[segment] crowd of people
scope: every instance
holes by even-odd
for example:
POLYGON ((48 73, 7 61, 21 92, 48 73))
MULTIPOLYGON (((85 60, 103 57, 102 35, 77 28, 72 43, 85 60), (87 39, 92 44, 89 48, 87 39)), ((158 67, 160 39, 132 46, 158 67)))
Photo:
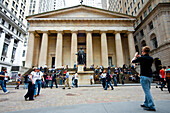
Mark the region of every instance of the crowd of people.
MULTIPOLYGON (((90 69, 94 71, 94 79, 95 81, 99 80, 101 83, 105 91, 110 86, 112 91, 114 88, 112 84, 112 80, 114 82, 114 86, 117 86, 118 83, 120 83, 120 78, 121 80, 122 85, 124 85, 124 80, 126 79, 125 74, 129 74, 129 81, 133 81, 138 82, 139 79, 145 95, 145 99, 144 104, 140 105, 146 110, 151 111, 156 111, 156 110, 152 96, 150 91, 152 80, 153 82, 153 73, 151 67, 153 62, 153 58, 149 55, 150 49, 148 46, 144 46, 142 50, 142 55, 139 55, 137 52, 131 62, 132 63, 140 63, 140 76, 137 74, 132 75, 131 69, 134 69, 134 66, 132 65, 130 70, 125 64, 122 68, 115 68, 112 66, 107 68, 109 69, 105 69, 102 65, 99 67, 94 68, 94 64, 90 66, 90 69)), ((72 89, 69 83, 69 79, 68 64, 64 70, 63 66, 64 71, 62 74, 61 70, 56 71, 55 69, 48 70, 46 65, 45 65, 43 70, 42 67, 38 68, 34 67, 33 71, 28 75, 24 75, 24 87, 22 88, 27 89, 28 87, 28 91, 25 96, 25 100, 28 100, 28 97, 30 101, 34 100, 34 98, 40 95, 40 93, 41 87, 46 88, 50 87, 52 90, 53 86, 54 82, 57 89, 58 87, 57 80, 56 78, 60 79, 59 80, 59 85, 65 84, 63 88, 64 90, 68 85, 68 89, 72 89), (48 74, 48 71, 52 72, 50 73, 52 74, 48 74)), ((161 85, 160 89, 163 91, 164 86, 165 87, 167 81, 167 85, 169 93, 170 93, 170 67, 169 65, 167 69, 164 65, 160 71, 161 85)), ((2 70, 0 73, 0 84, 5 94, 9 93, 6 88, 6 83, 10 78, 7 72, 7 68, 2 68, 2 70)), ((72 87, 78 87, 78 79, 77 66, 75 62, 74 66, 74 70, 75 68, 76 70, 75 74, 72 75, 72 87)), ((19 89, 19 85, 20 85, 22 81, 21 78, 21 74, 16 75, 16 81, 17 85, 16 85, 15 89, 19 89)), ((91 86, 93 83, 93 75, 89 75, 91 76, 89 78, 91 86)), ((84 65, 84 71, 86 71, 86 65, 84 65)))

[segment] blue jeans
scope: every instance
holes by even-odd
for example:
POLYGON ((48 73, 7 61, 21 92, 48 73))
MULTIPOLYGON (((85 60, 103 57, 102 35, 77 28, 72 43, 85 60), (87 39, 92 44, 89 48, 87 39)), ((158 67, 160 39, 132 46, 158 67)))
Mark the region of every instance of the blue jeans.
POLYGON ((41 84, 41 80, 37 80, 35 84, 34 95, 38 94, 38 95, 40 94, 41 84), (38 93, 37 92, 37 86, 38 88, 38 93))
POLYGON ((114 86, 117 86, 117 82, 116 78, 113 78, 114 86))
POLYGON ((0 84, 1 86, 3 91, 6 92, 7 92, 7 90, 4 85, 4 81, 2 80, 0 80, 0 84))
POLYGON ((106 81, 106 85, 105 90, 107 90, 107 85, 109 84, 111 87, 113 91, 113 85, 112 87, 111 81, 106 81))
POLYGON ((52 80, 49 80, 49 86, 51 89, 52 85, 52 80))
POLYGON ((24 81, 24 87, 22 88, 27 89, 28 88, 28 84, 30 83, 25 83, 24 81))
POLYGON ((152 109, 155 109, 155 107, 152 96, 150 91, 152 80, 153 82, 153 77, 151 77, 141 76, 140 79, 141 84, 144 92, 145 94, 145 99, 144 104, 147 108, 148 107, 152 109))

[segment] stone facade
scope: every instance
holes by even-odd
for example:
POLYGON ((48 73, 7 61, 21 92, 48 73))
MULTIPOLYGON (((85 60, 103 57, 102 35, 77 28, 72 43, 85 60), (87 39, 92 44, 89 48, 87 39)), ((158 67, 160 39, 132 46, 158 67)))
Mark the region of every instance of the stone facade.
POLYGON ((26 60, 26 66, 30 68, 30 67, 35 66, 44 66, 46 63, 49 68, 55 65, 55 68, 60 68, 63 64, 63 66, 67 65, 72 68, 75 62, 77 62, 77 56, 75 55, 78 51, 81 46, 84 49, 86 54, 86 64, 88 68, 93 64, 96 66, 102 65, 106 68, 112 64, 119 67, 125 64, 129 65, 131 57, 134 56, 135 50, 133 37, 132 33, 134 32, 133 24, 135 20, 135 17, 131 16, 106 10, 96 8, 84 5, 79 5, 69 8, 67 8, 29 16, 27 18, 29 25, 29 29, 30 35, 28 43, 28 50, 26 60))

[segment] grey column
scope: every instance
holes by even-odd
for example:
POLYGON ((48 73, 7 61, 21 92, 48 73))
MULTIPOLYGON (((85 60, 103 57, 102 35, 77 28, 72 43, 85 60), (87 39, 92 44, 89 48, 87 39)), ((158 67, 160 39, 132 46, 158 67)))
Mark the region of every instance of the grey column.
POLYGON ((86 64, 88 68, 93 64, 93 53, 92 40, 92 31, 87 31, 86 35, 87 33, 86 38, 86 63, 88 64, 86 64))
POLYGON ((101 31, 101 54, 102 64, 106 69, 108 66, 108 49, 107 40, 106 31, 101 31))
POLYGON ((135 47, 134 40, 132 32, 128 32, 128 41, 129 49, 130 61, 132 60, 135 54, 135 50, 136 52, 135 47))
POLYGON ((77 54, 76 56, 77 50, 77 31, 72 31, 71 45, 71 68, 75 67, 74 66, 75 61, 77 64, 77 54))

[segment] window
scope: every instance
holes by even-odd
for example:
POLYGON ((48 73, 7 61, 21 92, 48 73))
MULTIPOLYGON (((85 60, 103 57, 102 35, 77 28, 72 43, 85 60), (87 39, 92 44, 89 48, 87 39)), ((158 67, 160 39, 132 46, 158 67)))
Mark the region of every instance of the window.
POLYGON ((153 48, 155 49, 158 48, 157 40, 156 37, 152 39, 153 48))
POLYGON ((137 8, 135 6, 134 12, 135 10, 135 15, 137 12, 137 8))
POLYGON ((142 22, 143 21, 143 17, 141 15, 140 17, 140 21, 142 22))
POLYGON ((12 27, 12 32, 14 32, 14 27, 12 27))
POLYGON ((127 10, 126 13, 127 14, 128 14, 127 10))
POLYGON ((2 54, 2 56, 6 56, 7 54, 8 48, 8 44, 4 43, 2 54))
POLYGON ((134 16, 134 12, 132 12, 131 15, 134 16))
POLYGON ((141 47, 147 46, 146 45, 146 43, 144 39, 141 43, 141 47))
POLYGON ((144 35, 143 28, 140 32, 140 33, 143 38, 144 35))
POLYGON ((7 8, 8 7, 8 3, 6 1, 5 3, 5 7, 7 8))
POLYGON ((11 25, 9 23, 8 27, 9 31, 11 29, 11 25))
POLYGON ((16 17, 17 13, 15 10, 15 15, 16 17))
POLYGON ((139 52, 139 49, 137 45, 135 46, 136 52, 140 53, 139 52))
POLYGON ((152 20, 149 24, 150 31, 151 30, 153 29, 153 25, 152 20))
POLYGON ((132 1, 130 5, 131 7, 132 8, 133 8, 133 4, 132 1))
POLYGON ((152 8, 151 4, 148 8, 150 14, 151 10, 152 12, 152 8))
POLYGON ((11 59, 14 59, 15 58, 16 48, 13 48, 11 59))
POLYGON ((134 5, 136 2, 136 0, 133 0, 134 5))
POLYGON ((23 57, 25 57, 25 50, 23 50, 22 58, 23 57))
POLYGON ((12 14, 14 11, 14 9, 12 7, 11 10, 12 14))
POLYGON ((140 1, 138 4, 138 9, 140 9, 140 1))
POLYGON ((147 9, 144 13, 144 19, 147 15, 147 9))
POLYGON ((130 12, 130 7, 128 7, 128 12, 130 12))
POLYGON ((4 0, 0 0, 2 4, 4 1, 4 0))
POLYGON ((127 0, 127 4, 129 1, 130 0, 127 0))
POLYGON ((134 38, 134 42, 137 43, 137 39, 135 35, 134 38))
POLYGON ((20 10, 20 15, 22 12, 22 10, 20 10))
POLYGON ((4 25, 5 25, 5 21, 6 20, 2 19, 1 24, 4 25))
POLYGON ((15 2, 13 0, 12 6, 14 7, 15 6, 15 2))
POLYGON ((126 6, 126 1, 125 3, 125 8, 126 6))
POLYGON ((18 5, 16 5, 16 11, 18 9, 18 5))
POLYGON ((137 27, 139 24, 139 20, 137 20, 137 27))
POLYGON ((142 4, 144 4, 144 0, 141 0, 142 4))

